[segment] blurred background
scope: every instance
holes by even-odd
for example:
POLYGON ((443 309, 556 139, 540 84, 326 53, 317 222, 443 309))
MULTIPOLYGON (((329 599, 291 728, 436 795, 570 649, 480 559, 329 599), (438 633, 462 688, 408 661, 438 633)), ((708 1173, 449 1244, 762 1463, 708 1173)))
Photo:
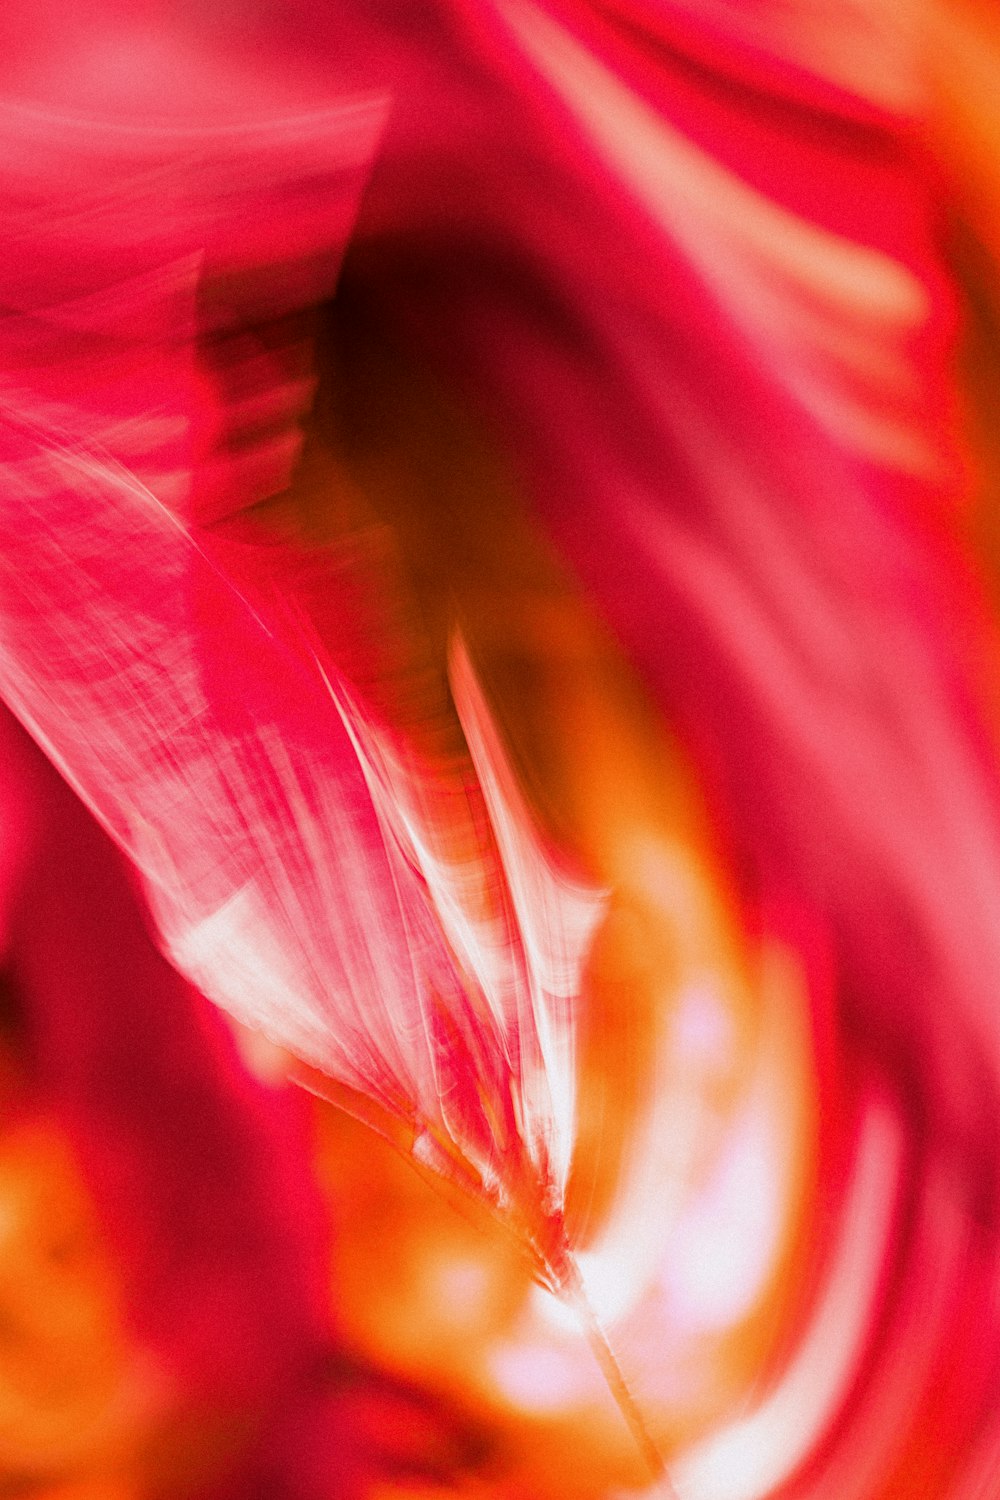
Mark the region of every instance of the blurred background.
POLYGON ((653 1493, 695 1500, 993 1500, 1000 1491, 1000 1007, 1000 765, 997 736, 998 20, 991 5, 798 0, 223 5, 48 1, 4 11, 0 73, 0 383, 0 1496, 61 1500, 430 1500, 616 1500, 653 1493))

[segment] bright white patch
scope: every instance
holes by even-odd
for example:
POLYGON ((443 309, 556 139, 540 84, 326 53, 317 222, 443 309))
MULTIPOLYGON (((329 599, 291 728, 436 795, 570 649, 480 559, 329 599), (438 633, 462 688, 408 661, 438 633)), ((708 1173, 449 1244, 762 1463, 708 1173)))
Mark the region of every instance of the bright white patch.
POLYGON ((754 1100, 738 1119, 710 1182, 675 1228, 663 1283, 672 1310, 682 1328, 726 1329, 752 1310, 772 1268, 783 1221, 784 1185, 781 1178, 781 1121, 775 1118, 775 1108, 754 1100))
POLYGON ((681 996, 673 1028, 673 1042, 675 1063, 683 1068, 703 1070, 724 1065, 732 1058, 735 1042, 732 1019, 720 999, 715 987, 707 983, 688 985, 681 996))
POLYGON ((872 1100, 864 1122, 850 1195, 844 1206, 840 1234, 824 1293, 797 1355, 775 1392, 751 1413, 688 1451, 674 1466, 675 1485, 686 1500, 759 1500, 780 1485, 807 1455, 835 1410, 855 1367, 874 1304, 897 1194, 901 1148, 900 1122, 881 1102, 872 1100))
POLYGON ((507 1343, 494 1350, 490 1359, 490 1369, 497 1387, 506 1399, 522 1409, 533 1412, 555 1412, 575 1405, 592 1388, 587 1363, 579 1350, 575 1353, 540 1342, 532 1343, 507 1343))
POLYGON ((323 1052, 327 1032, 303 996, 299 980, 289 963, 288 953, 258 905, 254 888, 249 886, 238 891, 216 911, 169 940, 169 955, 178 968, 215 997, 244 1026, 267 1033, 272 1025, 280 1025, 281 1037, 269 1038, 276 1045, 286 1045, 308 1061, 323 1052))

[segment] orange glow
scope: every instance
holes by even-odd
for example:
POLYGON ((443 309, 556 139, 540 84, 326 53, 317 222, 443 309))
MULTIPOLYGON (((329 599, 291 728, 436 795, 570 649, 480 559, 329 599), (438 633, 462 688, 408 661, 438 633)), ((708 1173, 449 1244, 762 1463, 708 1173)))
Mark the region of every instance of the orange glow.
POLYGON ((1000 21, 984 0, 453 0, 174 6, 163 0, 40 0, 0 23, 0 1323, 0 1492, 56 1500, 617 1500, 995 1500, 1000 1490, 1000 652, 1000 21))
POLYGON ((136 1352, 131 1350, 122 1324, 118 1280, 65 1141, 49 1123, 39 1120, 8 1128, 0 1138, 0 1308, 3 1332, 0 1366, 0 1472, 40 1485, 56 1486, 63 1476, 73 1476, 67 1495, 132 1498, 136 1491, 138 1448, 145 1438, 155 1387, 136 1352))

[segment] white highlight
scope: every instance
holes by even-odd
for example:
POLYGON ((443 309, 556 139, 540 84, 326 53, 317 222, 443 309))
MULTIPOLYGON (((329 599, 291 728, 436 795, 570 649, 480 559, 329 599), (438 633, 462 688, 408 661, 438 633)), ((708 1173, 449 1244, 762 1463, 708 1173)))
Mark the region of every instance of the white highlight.
POLYGON ((812 416, 842 442, 889 467, 922 474, 941 467, 910 408, 915 382, 905 341, 930 315, 928 290, 908 268, 881 251, 840 236, 793 213, 751 186, 688 140, 551 17, 526 0, 501 0, 501 11, 527 53, 591 137, 600 154, 724 304, 730 318, 764 351, 768 366, 812 416))
POLYGON ((687 1500, 760 1500, 783 1482, 807 1456, 836 1410, 857 1362, 876 1301, 878 1282, 892 1225, 902 1148, 901 1125, 887 1105, 873 1098, 864 1117, 851 1189, 842 1213, 840 1234, 820 1302, 794 1359, 775 1391, 756 1409, 687 1452, 674 1464, 673 1473, 678 1492, 687 1500))

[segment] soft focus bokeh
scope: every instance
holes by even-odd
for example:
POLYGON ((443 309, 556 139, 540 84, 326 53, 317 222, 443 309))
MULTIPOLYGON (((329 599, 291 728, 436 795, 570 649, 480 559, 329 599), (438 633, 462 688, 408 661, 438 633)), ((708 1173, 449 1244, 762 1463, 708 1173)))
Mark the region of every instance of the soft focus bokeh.
POLYGON ((0 28, 0 1498, 127 1500, 998 1500, 1000 1476, 1000 16, 979 0, 253 0, 10 0, 0 28))

